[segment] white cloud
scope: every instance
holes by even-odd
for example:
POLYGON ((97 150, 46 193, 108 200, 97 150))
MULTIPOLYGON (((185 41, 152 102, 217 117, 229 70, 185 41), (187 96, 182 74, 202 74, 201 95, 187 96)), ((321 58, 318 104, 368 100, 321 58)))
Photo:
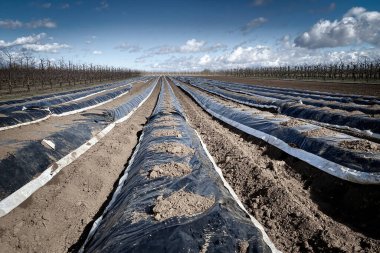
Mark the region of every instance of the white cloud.
POLYGON ((354 7, 345 14, 341 20, 336 20, 332 21, 326 20, 321 20, 312 26, 309 31, 303 33, 295 39, 295 44, 300 47, 312 49, 330 47, 337 47, 355 44, 363 42, 375 45, 380 47, 380 12, 374 11, 371 12, 362 7, 354 7))
POLYGON ((9 29, 14 29, 21 28, 23 26, 22 22, 21 22, 17 20, 0 20, 0 28, 9 29))
POLYGON ((92 53, 95 55, 101 55, 104 53, 102 51, 98 50, 94 50, 92 53))
POLYGON ((7 29, 27 28, 33 29, 40 28, 54 28, 57 26, 55 22, 47 18, 43 19, 37 20, 33 20, 29 22, 24 23, 18 20, 0 20, 0 28, 7 29))
POLYGON ((211 58, 207 53, 206 55, 202 56, 199 61, 199 64, 202 65, 206 65, 210 63, 212 59, 211 58))
POLYGON ((354 62, 365 59, 374 60, 380 58, 380 49, 376 48, 367 48, 343 50, 310 49, 297 47, 292 41, 292 38, 288 35, 284 35, 275 46, 259 45, 245 46, 239 45, 230 51, 222 54, 213 56, 208 54, 200 56, 192 55, 184 57, 171 57, 161 62, 157 62, 153 65, 145 65, 148 67, 156 70, 171 71, 214 69, 241 68, 249 67, 272 66, 303 65, 314 64, 324 64, 344 62, 354 62))
POLYGON ((123 52, 134 53, 141 51, 141 47, 140 46, 131 44, 124 42, 114 48, 117 49, 123 52))
POLYGON ((12 52, 13 50, 16 54, 17 53, 17 49, 28 50, 34 52, 56 53, 61 49, 65 49, 70 48, 70 46, 66 44, 52 43, 42 43, 42 40, 46 37, 46 33, 39 33, 41 34, 25 36, 17 38, 13 41, 9 42, 3 41, 5 40, 0 40, 0 49, 3 48, 12 48, 12 52))
POLYGON ((57 26, 55 22, 47 18, 46 19, 36 20, 30 21, 32 22, 25 23, 25 25, 24 26, 28 28, 34 28, 32 29, 39 28, 55 28, 57 26))
POLYGON ((206 43, 205 41, 198 41, 195 39, 191 39, 187 41, 186 42, 184 45, 180 46, 180 50, 178 51, 186 53, 189 52, 198 52, 203 49, 203 48, 206 43))
POLYGON ((220 43, 217 43, 213 45, 208 46, 208 43, 204 41, 192 38, 192 39, 186 41, 185 44, 178 46, 173 46, 165 45, 156 47, 149 49, 147 54, 141 57, 142 58, 151 57, 149 56, 158 55, 170 54, 181 53, 190 53, 211 52, 215 52, 219 50, 226 49, 226 46, 220 43))
POLYGON ((10 42, 5 42, 4 40, 0 40, 0 48, 18 46, 28 44, 36 43, 46 36, 46 34, 44 33, 39 33, 41 34, 27 36, 16 38, 14 41, 10 42))
POLYGON ((25 49, 30 50, 34 52, 38 52, 53 53, 57 53, 59 49, 65 49, 70 48, 70 46, 66 44, 52 43, 51 44, 47 43, 48 44, 28 44, 21 46, 25 49))
POLYGON ((267 19, 263 17, 258 17, 260 18, 256 18, 248 22, 247 24, 240 28, 240 30, 243 34, 247 34, 254 30, 255 29, 259 27, 268 21, 267 19))

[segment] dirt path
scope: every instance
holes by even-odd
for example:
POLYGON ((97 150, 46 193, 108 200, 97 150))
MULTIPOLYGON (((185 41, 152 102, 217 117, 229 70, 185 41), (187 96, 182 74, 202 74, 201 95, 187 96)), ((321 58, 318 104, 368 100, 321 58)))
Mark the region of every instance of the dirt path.
POLYGON ((290 88, 305 90, 312 90, 317 91, 338 93, 349 94, 364 95, 375 96, 380 96, 380 84, 353 84, 347 83, 325 82, 310 81, 288 80, 269 80, 249 78, 233 77, 211 76, 205 76, 201 78, 204 78, 218 80, 229 82, 237 82, 247 84, 251 84, 267 86, 273 87, 290 88))
POLYGON ((86 227, 92 220, 107 199, 119 177, 137 142, 138 135, 155 105, 159 91, 158 86, 149 99, 127 121, 115 127, 111 132, 77 160, 66 167, 51 181, 39 190, 20 206, 4 217, 0 218, 0 251, 5 253, 10 252, 66 252, 72 245, 76 243, 86 227))
POLYGON ((210 152, 222 170, 226 179, 231 185, 248 210, 264 225, 269 236, 280 250, 287 252, 380 252, 379 225, 380 221, 378 212, 379 208, 380 188, 355 185, 335 179, 331 176, 317 170, 302 162, 291 157, 259 140, 255 139, 216 120, 202 110, 196 103, 177 87, 173 85, 175 93, 182 105, 191 124, 200 134, 210 152))

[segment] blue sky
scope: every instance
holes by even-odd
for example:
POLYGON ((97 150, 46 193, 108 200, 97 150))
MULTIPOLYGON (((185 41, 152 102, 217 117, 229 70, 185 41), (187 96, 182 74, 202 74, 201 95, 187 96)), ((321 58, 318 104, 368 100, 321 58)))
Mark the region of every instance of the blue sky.
POLYGON ((353 61, 365 58, 380 58, 380 1, 352 1, 297 0, 293 1, 267 0, 211 0, 187 1, 183 0, 153 1, 80 0, 66 1, 14 1, 0 1, 0 49, 12 50, 17 54, 22 50, 27 51, 35 57, 56 60, 62 58, 79 63, 103 64, 148 70, 195 70, 255 66, 275 66, 293 64, 333 62, 342 60, 353 61))

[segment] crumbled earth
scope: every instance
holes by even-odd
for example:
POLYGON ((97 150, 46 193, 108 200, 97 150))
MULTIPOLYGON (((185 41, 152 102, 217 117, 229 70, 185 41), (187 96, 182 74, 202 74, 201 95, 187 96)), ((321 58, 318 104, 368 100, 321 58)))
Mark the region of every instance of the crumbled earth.
POLYGON ((178 130, 168 129, 166 130, 156 130, 153 132, 153 136, 158 137, 165 136, 169 136, 182 137, 182 135, 180 131, 178 130))
POLYGON ((170 177, 181 177, 190 174, 192 170, 191 169, 188 165, 181 163, 172 162, 164 164, 156 165, 155 165, 151 171, 149 173, 149 178, 152 179, 165 176, 170 177))
POLYGON ((153 144, 149 149, 153 151, 160 152, 170 153, 176 155, 182 156, 194 153, 194 150, 181 143, 171 142, 162 142, 164 143, 153 144))
POLYGON ((288 127, 295 127, 303 125, 307 124, 306 123, 302 121, 295 119, 291 119, 287 121, 285 121, 280 123, 280 125, 288 127))
POLYGON ((345 148, 354 150, 359 151, 364 151, 368 152, 379 151, 379 145, 376 143, 365 140, 354 140, 352 141, 343 141, 339 143, 339 146, 345 148))
POLYGON ((142 220, 146 220, 150 218, 150 215, 145 212, 133 212, 132 215, 132 224, 140 222, 142 220))
POLYGON ((210 197, 206 197, 196 194, 182 190, 170 194, 172 195, 165 198, 159 196, 156 200, 154 208, 153 206, 154 218, 158 221, 162 221, 174 217, 192 216, 203 212, 210 208, 215 202, 214 198, 210 197))
POLYGON ((320 127, 322 128, 319 128, 303 132, 304 135, 308 137, 314 137, 331 136, 335 136, 339 133, 326 128, 320 127))

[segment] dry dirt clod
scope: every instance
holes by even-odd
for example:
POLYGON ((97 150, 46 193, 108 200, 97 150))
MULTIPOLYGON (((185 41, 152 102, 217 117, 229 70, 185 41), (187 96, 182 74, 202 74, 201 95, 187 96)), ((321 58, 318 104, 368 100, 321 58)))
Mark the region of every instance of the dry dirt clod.
POLYGON ((308 137, 314 137, 331 136, 336 136, 338 133, 329 129, 325 128, 319 128, 311 130, 310 130, 303 133, 303 135, 307 136, 308 137))
POLYGON ((194 150, 181 143, 171 142, 162 142, 164 143, 155 144, 150 147, 150 150, 158 152, 160 152, 173 153, 171 154, 182 156, 194 153, 194 150))
POLYGON ((343 141, 339 143, 339 146, 345 148, 360 151, 372 152, 376 152, 379 151, 379 145, 375 143, 371 142, 367 140, 355 140, 353 141, 343 141))
POLYGON ((291 119, 287 121, 285 121, 280 123, 281 126, 291 127, 295 127, 303 125, 307 124, 306 123, 302 121, 295 119, 291 119))
POLYGON ((144 212, 133 212, 132 217, 132 224, 136 223, 142 220, 146 220, 150 218, 149 214, 148 214, 144 212))
POLYGON ((149 174, 149 178, 152 179, 165 176, 170 177, 181 177, 191 173, 191 169, 188 165, 180 163, 172 162, 168 163, 159 165, 155 165, 149 174))
POLYGON ((157 198, 155 205, 153 209, 154 214, 154 218, 158 221, 165 220, 174 217, 188 216, 192 216, 203 212, 210 208, 214 203, 215 201, 213 197, 206 197, 196 194, 182 190, 175 192, 166 198, 157 198))
POLYGON ((249 242, 247 241, 239 241, 238 245, 239 253, 244 253, 248 252, 249 244, 249 242))
POLYGON ((166 136, 171 136, 182 137, 181 131, 172 129, 166 129, 162 130, 157 130, 153 132, 153 136, 157 137, 166 136))

